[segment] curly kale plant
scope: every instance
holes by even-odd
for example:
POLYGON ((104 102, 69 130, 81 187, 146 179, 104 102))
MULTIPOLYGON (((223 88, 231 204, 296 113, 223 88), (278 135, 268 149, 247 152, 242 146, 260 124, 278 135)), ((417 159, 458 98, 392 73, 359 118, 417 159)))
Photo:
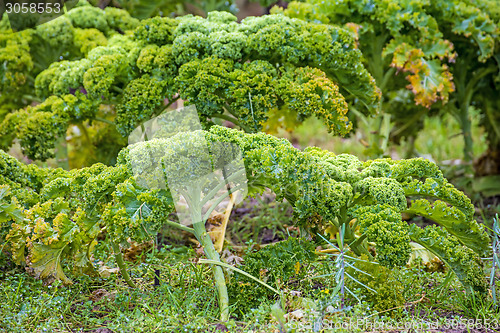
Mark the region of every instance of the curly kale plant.
MULTIPOLYGON (((183 133, 166 139, 137 143, 135 147, 166 149, 175 146, 181 137, 203 133, 208 143, 233 143, 241 149, 247 173, 249 194, 257 194, 268 188, 275 192, 279 199, 287 199, 293 206, 295 223, 314 234, 341 228, 345 230, 344 239, 354 253, 373 258, 386 267, 407 265, 410 254, 410 241, 418 243, 433 253, 449 266, 468 291, 486 292, 487 288, 480 258, 489 252, 489 238, 481 226, 473 218, 474 208, 470 200, 447 181, 434 163, 420 158, 400 161, 381 159, 362 162, 355 157, 347 154, 338 155, 313 147, 302 151, 293 147, 290 142, 263 133, 251 134, 214 125, 209 131, 198 131, 187 134, 183 133), (438 224, 424 228, 408 224, 400 218, 403 212, 418 214, 434 221, 438 224)), ((163 189, 146 189, 138 185, 134 178, 131 166, 134 158, 129 149, 123 149, 116 166, 110 167, 100 164, 78 170, 44 169, 25 165, 4 153, 0 153, 0 175, 3 186, 0 207, 1 227, 9 229, 6 241, 16 263, 25 262, 41 278, 53 277, 71 283, 63 268, 63 261, 79 272, 92 269, 92 253, 100 233, 106 232, 107 240, 119 245, 129 238, 138 241, 150 239, 163 224, 170 224, 169 215, 175 208, 170 191, 163 189)))
MULTIPOLYGON (((107 8, 103 10, 91 6, 83 0, 77 6, 62 16, 34 28, 15 33, 10 29, 6 14, 0 22, 0 98, 0 123, 4 122, 0 131, 0 146, 5 149, 11 145, 13 138, 17 137, 26 145, 26 154, 35 159, 45 159, 49 156, 43 152, 43 141, 58 141, 58 147, 65 138, 72 143, 73 152, 70 157, 71 166, 89 165, 96 161, 111 163, 125 142, 118 133, 106 123, 84 126, 83 121, 91 115, 108 122, 113 118, 106 109, 98 108, 99 103, 94 101, 78 102, 77 96, 86 92, 82 89, 65 90, 68 85, 75 86, 70 76, 76 74, 67 65, 70 61, 85 58, 93 48, 107 45, 138 25, 138 20, 131 17, 126 11, 115 8, 107 8), (66 79, 59 82, 44 82, 56 91, 64 91, 68 94, 60 99, 49 98, 45 100, 40 96, 35 95, 35 85, 38 75, 49 67, 66 75, 66 79), (104 142, 103 137, 112 137, 113 143, 104 142), (77 125, 78 129, 72 126, 72 131, 66 131, 70 123, 77 125)), ((76 71, 85 70, 83 66, 76 71)))
MULTIPOLYGON (((220 257, 206 229, 207 221, 215 209, 226 199, 238 203, 247 193, 247 182, 244 164, 239 146, 229 143, 207 142, 195 108, 189 107, 179 110, 168 112, 152 119, 134 130, 129 138, 129 159, 136 181, 144 188, 166 188, 166 182, 174 203, 179 223, 168 224, 193 233, 203 248, 208 259, 221 265, 220 257)), ((223 269, 218 265, 212 267, 217 290, 222 321, 227 321, 229 317, 229 299, 223 269)))
MULTIPOLYGON (((62 16, 37 27, 19 32, 13 32, 9 27, 7 14, 0 18, 0 61, 3 65, 0 69, 0 99, 2 103, 0 111, 0 120, 2 120, 8 112, 24 107, 34 101, 40 101, 40 96, 34 96, 35 81, 38 74, 53 64, 62 65, 67 61, 85 58, 92 49, 99 46, 106 46, 109 39, 116 35, 121 35, 125 31, 135 28, 139 21, 131 17, 126 11, 108 7, 105 11, 91 6, 85 1, 79 1, 78 6, 62 16)), ((55 83, 53 88, 57 90, 63 88, 55 83)), ((59 70, 64 70, 61 66, 59 70)), ((72 83, 68 82, 64 86, 72 83)))
POLYGON ((470 199, 448 182, 434 163, 420 158, 397 161, 389 159, 380 159, 362 162, 352 155, 338 155, 315 148, 308 148, 303 153, 294 148, 288 141, 263 134, 250 135, 216 126, 208 133, 210 140, 238 143, 244 153, 247 169, 253 173, 247 176, 255 191, 271 188, 280 198, 286 198, 293 206, 297 224, 314 231, 330 228, 339 229, 345 224, 344 240, 356 254, 372 256, 368 249, 374 243, 376 254, 375 259, 381 264, 388 267, 406 265, 410 254, 410 241, 420 244, 444 261, 457 275, 468 291, 487 291, 480 257, 489 251, 489 238, 482 227, 473 219, 474 209, 470 199), (439 224, 422 229, 414 225, 409 226, 400 216, 404 212, 425 216, 439 224))
POLYGON ((464 156, 466 160, 472 160, 472 140, 469 107, 480 107, 489 131, 491 146, 498 148, 499 122, 493 119, 497 99, 494 92, 499 83, 500 53, 498 4, 490 0, 471 1, 467 0, 428 0, 422 1, 400 0, 396 1, 386 0, 348 0, 330 1, 308 0, 304 2, 292 2, 285 11, 286 15, 323 23, 340 24, 351 29, 366 60, 367 68, 374 77, 383 94, 383 110, 392 114, 393 120, 397 125, 392 134, 393 138, 415 135, 423 116, 435 105, 436 112, 443 105, 457 120, 464 132, 464 156))
MULTIPOLYGON (((292 127, 311 116, 319 117, 333 134, 346 135, 351 129, 352 125, 347 117, 348 105, 346 99, 365 106, 366 113, 374 113, 378 110, 379 92, 373 79, 361 63, 361 54, 349 32, 343 29, 289 18, 283 15, 269 15, 261 17, 249 17, 237 24, 235 15, 225 12, 210 12, 207 19, 189 15, 175 19, 156 17, 144 20, 134 29, 121 28, 126 34, 114 34, 103 46, 91 47, 84 43, 85 56, 77 60, 55 62, 35 77, 36 94, 44 103, 8 114, 0 125, 1 145, 5 150, 17 137, 27 156, 42 160, 52 157, 56 139, 62 136, 70 124, 80 124, 86 120, 102 120, 99 111, 107 104, 115 115, 114 120, 104 119, 108 126, 115 127, 125 137, 140 123, 157 115, 179 98, 190 104, 195 104, 202 120, 207 126, 222 120, 229 120, 247 132, 270 131, 279 126, 292 127)), ((67 20, 75 10, 87 11, 86 20, 77 20, 85 28, 102 21, 103 29, 108 21, 102 11, 93 7, 79 7, 59 19, 67 20)))

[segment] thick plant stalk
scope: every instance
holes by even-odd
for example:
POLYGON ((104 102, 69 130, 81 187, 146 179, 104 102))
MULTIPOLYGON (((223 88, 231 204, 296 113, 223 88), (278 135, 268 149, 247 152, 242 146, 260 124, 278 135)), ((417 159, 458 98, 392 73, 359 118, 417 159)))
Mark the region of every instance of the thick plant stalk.
MULTIPOLYGON (((229 301, 226 283, 224 273, 220 266, 212 266, 213 273, 216 286, 218 293, 219 305, 221 313, 220 319, 224 322, 228 321, 229 317, 229 301)), ((208 259, 220 262, 220 257, 214 246, 212 241, 208 233, 206 232, 205 227, 203 222, 194 224, 195 235, 202 245, 205 253, 208 259)))
POLYGON ((500 221, 499 216, 500 215, 496 214, 496 218, 493 219, 493 241, 492 248, 493 252, 492 261, 492 267, 490 277, 490 288, 492 293, 492 297, 494 304, 498 304, 497 299, 496 285, 495 281, 496 275, 500 261, 498 256, 500 245, 499 239, 500 237, 500 221))
POLYGON ((469 163, 473 160, 473 142, 471 130, 471 123, 470 116, 468 110, 468 105, 462 105, 459 112, 459 121, 462 128, 464 141, 464 149, 463 147, 464 160, 469 163))
POLYGON ((113 249, 113 250, 115 257, 116 262, 124 279, 129 286, 133 288, 136 288, 136 286, 131 279, 126 268, 126 266, 124 262, 123 257, 120 250, 119 245, 114 242, 111 242, 113 249))
POLYGON ((62 137, 57 143, 55 151, 55 155, 57 166, 62 168, 65 170, 70 170, 69 165, 69 160, 68 156, 67 143, 64 137, 62 137))
MULTIPOLYGON (((224 322, 229 320, 229 297, 227 292, 226 279, 224 276, 224 272, 220 266, 211 266, 214 273, 215 287, 217 288, 217 292, 219 296, 220 320, 224 322)), ((194 229, 194 233, 197 239, 199 240, 208 259, 213 260, 220 262, 220 257, 218 252, 216 251, 212 240, 205 229, 205 225, 202 221, 201 223, 196 223, 193 225, 194 229)))
MULTIPOLYGON (((205 220, 201 220, 201 213, 197 206, 191 205, 196 212, 192 212, 192 221, 202 221, 193 224, 193 229, 174 222, 169 223, 169 225, 179 228, 185 231, 192 232, 203 247, 205 254, 209 260, 223 264, 220 259, 219 253, 215 249, 214 245, 208 233, 205 228, 205 220)), ((220 320, 225 323, 229 318, 229 298, 223 270, 220 265, 211 265, 211 269, 213 270, 215 283, 218 294, 219 306, 221 313, 220 320)), ((122 270, 126 273, 125 269, 122 270)), ((119 260, 117 256, 117 262, 119 260)), ((120 263, 119 266, 121 270, 120 263)), ((131 283, 133 282, 129 279, 131 283)), ((121 260, 122 264, 123 260, 121 260)))

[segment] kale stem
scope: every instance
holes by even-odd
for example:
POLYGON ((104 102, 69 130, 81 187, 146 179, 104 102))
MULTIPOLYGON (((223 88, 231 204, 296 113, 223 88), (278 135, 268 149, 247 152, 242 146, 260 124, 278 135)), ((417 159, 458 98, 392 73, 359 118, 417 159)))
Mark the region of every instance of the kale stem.
POLYGON ((183 225, 179 223, 174 222, 169 220, 168 219, 165 223, 170 226, 181 229, 181 230, 186 231, 192 233, 194 233, 194 229, 183 225))
POLYGON ((249 133, 253 132, 251 130, 240 122, 234 117, 229 116, 224 114, 213 114, 212 117, 219 118, 223 120, 226 120, 231 122, 245 131, 245 132, 249 133))
MULTIPOLYGON (((203 247, 205 254, 208 259, 220 262, 220 257, 218 253, 215 249, 214 245, 205 227, 206 218, 202 218, 201 193, 202 190, 198 183, 198 186, 194 186, 189 189, 190 196, 192 200, 188 203, 191 213, 191 219, 193 223, 193 228, 195 236, 203 247)), ((229 318, 229 302, 228 293, 223 270, 220 266, 211 266, 214 276, 215 283, 218 293, 219 306, 221 313, 221 321, 226 322, 229 318)))
POLYGON ((77 125, 76 123, 77 128, 80 130, 84 137, 87 145, 88 145, 91 150, 93 146, 89 135, 86 127, 82 123, 78 123, 77 125))
MULTIPOLYGON (((228 321, 229 317, 229 301, 226 283, 224 273, 221 267, 217 265, 212 265, 211 267, 214 274, 214 278, 219 298, 219 305, 221 313, 220 318, 222 322, 228 321)), ((205 227, 204 222, 198 222, 193 225, 195 233, 195 235, 202 245, 207 258, 214 261, 221 262, 220 257, 214 246, 212 241, 209 235, 206 231, 205 227)), ((200 218, 201 220, 201 214, 199 214, 200 218)))
POLYGON ((116 125, 113 121, 103 118, 99 117, 95 117, 94 120, 102 122, 108 124, 115 126, 116 125))
POLYGON ((21 97, 25 99, 26 99, 32 102, 37 102, 41 103, 42 101, 42 99, 36 96, 28 95, 30 94, 26 94, 21 97))
POLYGON ((112 241, 111 243, 117 264, 124 279, 129 286, 133 288, 136 288, 135 284, 134 284, 129 275, 124 262, 123 257, 120 250, 119 245, 112 241))

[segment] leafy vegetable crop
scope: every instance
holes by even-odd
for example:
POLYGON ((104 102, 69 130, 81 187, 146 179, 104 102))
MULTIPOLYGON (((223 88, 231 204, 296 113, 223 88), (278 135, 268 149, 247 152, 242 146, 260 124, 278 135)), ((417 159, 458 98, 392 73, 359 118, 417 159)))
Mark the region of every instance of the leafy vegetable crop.
POLYGON ((78 6, 57 19, 31 29, 19 32, 12 32, 9 25, 7 14, 0 21, 0 60, 3 65, 0 69, 1 108, 0 119, 4 118, 7 113, 14 109, 22 108, 34 101, 40 101, 40 96, 34 96, 35 81, 38 74, 54 63, 64 65, 67 61, 79 59, 86 56, 90 50, 96 47, 107 45, 109 38, 136 27, 139 21, 133 18, 125 11, 110 7, 103 10, 90 6, 84 1, 80 1, 78 6))
MULTIPOLYGON (((343 226, 345 241, 356 255, 367 255, 387 267, 406 265, 410 255, 410 240, 420 244, 433 253, 449 266, 469 291, 486 292, 486 284, 480 257, 489 251, 489 238, 481 226, 473 218, 474 209, 469 199, 448 182, 434 163, 420 158, 400 161, 381 159, 362 162, 352 155, 338 155, 316 148, 309 148, 302 152, 293 147, 288 141, 265 134, 250 134, 214 125, 209 131, 195 131, 190 134, 182 133, 163 140, 151 140, 141 144, 147 149, 166 151, 177 144, 181 137, 203 135, 209 144, 214 142, 233 143, 241 149, 247 172, 249 195, 260 193, 266 188, 273 190, 280 200, 286 198, 293 206, 296 223, 303 228, 312 232, 327 232, 331 234, 343 226), (409 225, 400 218, 403 211, 427 217, 439 224, 422 229, 414 225, 409 225)), ((2 182, 1 214, 2 228, 8 228, 6 241, 16 263, 24 262, 41 278, 55 278, 71 283, 64 270, 66 266, 78 273, 93 270, 92 253, 99 234, 106 232, 106 240, 119 244, 130 238, 136 241, 149 239, 165 223, 169 224, 169 214, 175 209, 169 190, 141 188, 134 179, 131 167, 133 157, 128 148, 120 153, 118 164, 112 168, 98 163, 91 167, 69 171, 45 169, 23 164, 2 152, 0 156, 0 175, 2 182)))
MULTIPOLYGON (((229 120, 249 132, 274 129, 278 126, 292 127, 306 118, 313 115, 321 119, 333 134, 346 135, 352 126, 346 115, 348 110, 347 98, 364 105, 367 113, 376 113, 380 96, 373 79, 361 63, 361 55, 351 35, 344 29, 289 18, 283 15, 269 15, 261 17, 250 17, 237 24, 235 15, 225 12, 210 12, 207 19, 188 15, 176 19, 156 17, 131 24, 127 27, 119 26, 123 34, 117 33, 101 43, 83 42, 81 48, 84 54, 80 59, 54 62, 34 78, 36 93, 43 103, 7 114, 0 125, 1 145, 5 150, 17 137, 27 157, 44 160, 53 156, 56 143, 71 124, 80 124, 86 120, 103 120, 99 110, 105 105, 112 106, 113 119, 104 119, 107 125, 115 126, 124 138, 140 123, 157 115, 179 98, 196 105, 202 121, 208 126, 218 119, 229 120)), ((80 26, 97 29, 93 26, 101 22, 105 31, 108 20, 117 26, 120 20, 111 20, 124 11, 113 9, 109 19, 97 8, 85 5, 67 12, 69 17, 77 16, 75 12, 84 14, 79 22, 80 26)), ((60 20, 54 20, 52 24, 58 29, 67 17, 63 16, 60 20)))
POLYGON ((455 117, 463 130, 465 143, 464 156, 466 160, 472 160, 472 147, 470 107, 481 108, 485 126, 488 130, 491 150, 498 150, 499 123, 492 111, 498 106, 494 91, 498 89, 500 63, 498 38, 500 31, 498 9, 498 4, 489 0, 472 1, 464 0, 428 0, 424 1, 402 0, 397 1, 383 0, 366 1, 362 0, 321 1, 308 0, 304 2, 291 2, 285 11, 286 15, 311 21, 343 25, 351 29, 366 60, 366 66, 375 79, 383 94, 383 110, 390 113, 397 126, 391 134, 396 141, 403 136, 416 135, 422 117, 430 112, 431 106, 434 114, 442 106, 455 117))

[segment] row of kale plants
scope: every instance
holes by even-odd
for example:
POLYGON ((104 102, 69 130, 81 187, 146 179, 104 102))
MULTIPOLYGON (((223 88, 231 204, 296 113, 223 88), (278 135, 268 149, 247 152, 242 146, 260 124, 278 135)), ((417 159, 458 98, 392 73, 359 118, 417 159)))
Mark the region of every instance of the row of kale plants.
MULTIPOLYGON (((356 256, 366 256, 387 267, 406 266, 411 252, 410 242, 418 243, 443 261, 452 270, 468 292, 486 295, 488 288, 481 258, 490 255, 490 239, 483 225, 475 222, 472 201, 447 181, 435 163, 419 158, 396 161, 388 158, 378 158, 364 162, 349 154, 337 155, 314 147, 299 151, 287 141, 262 132, 272 132, 281 126, 291 130, 312 115, 322 121, 332 135, 348 136, 361 118, 371 122, 375 136, 372 141, 374 158, 384 154, 382 141, 415 136, 424 115, 453 113, 462 128, 465 142, 464 160, 472 161, 471 107, 481 110, 491 153, 499 150, 500 99, 495 95, 499 77, 500 51, 498 40, 500 12, 487 0, 477 3, 455 0, 411 2, 345 0, 333 2, 311 0, 273 9, 272 14, 238 20, 229 12, 209 12, 206 18, 192 15, 136 19, 123 9, 108 7, 103 10, 83 1, 62 16, 35 28, 12 33, 6 15, 0 22, 0 147, 6 151, 16 141, 28 159, 42 161, 55 157, 67 161, 65 168, 50 169, 23 163, 0 151, 0 241, 16 263, 28 266, 39 278, 73 283, 64 271, 87 275, 95 270, 94 251, 98 241, 109 242, 125 280, 134 286, 124 267, 119 248, 128 239, 140 242, 151 239, 165 224, 194 233, 212 263, 221 261, 204 227, 208 215, 194 214, 191 227, 171 221, 175 206, 171 188, 144 188, 134 175, 134 167, 152 170, 145 156, 154 151, 162 162, 159 177, 184 171, 187 178, 196 176, 196 158, 175 160, 204 150, 198 145, 206 140, 212 153, 222 141, 240 149, 246 170, 248 193, 253 196, 268 188, 294 207, 294 222, 313 238, 329 229, 342 230, 342 238, 356 256), (180 102, 196 105, 203 129, 176 134, 127 146, 127 137, 136 127, 180 102), (420 228, 402 220, 402 212, 431 218, 437 225, 420 228), (393 123, 392 133, 381 133, 383 121, 393 123), (240 129, 221 127, 229 121, 240 129)), ((228 319, 227 291, 222 268, 213 266, 223 321, 228 319)), ((190 209, 204 200, 189 193, 190 209)))

